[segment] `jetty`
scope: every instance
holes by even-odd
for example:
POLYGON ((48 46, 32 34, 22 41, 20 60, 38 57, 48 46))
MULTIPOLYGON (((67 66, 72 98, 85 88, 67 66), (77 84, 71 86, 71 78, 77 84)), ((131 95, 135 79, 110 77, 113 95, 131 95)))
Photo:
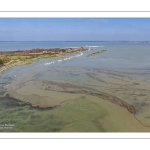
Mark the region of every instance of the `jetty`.
POLYGON ((100 50, 102 51, 95 52, 87 55, 86 57, 94 56, 95 55, 100 54, 108 50, 100 50))

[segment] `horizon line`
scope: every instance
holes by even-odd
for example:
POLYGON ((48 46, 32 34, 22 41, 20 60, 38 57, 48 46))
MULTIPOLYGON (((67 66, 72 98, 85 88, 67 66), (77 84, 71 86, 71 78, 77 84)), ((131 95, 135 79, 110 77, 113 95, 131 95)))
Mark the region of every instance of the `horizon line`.
POLYGON ((150 42, 150 41, 144 40, 139 40, 141 41, 135 40, 136 41, 132 40, 127 41, 129 40, 120 40, 122 41, 114 40, 108 40, 100 41, 96 40, 92 41, 88 40, 89 41, 66 41, 68 40, 64 41, 44 41, 46 40, 42 41, 34 41, 30 40, 32 41, 0 41, 1 42, 150 42))

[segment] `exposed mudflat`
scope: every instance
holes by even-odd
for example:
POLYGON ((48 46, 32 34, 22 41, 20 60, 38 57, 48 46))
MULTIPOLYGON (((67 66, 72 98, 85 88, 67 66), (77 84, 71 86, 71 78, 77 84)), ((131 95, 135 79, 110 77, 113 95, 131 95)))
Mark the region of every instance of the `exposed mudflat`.
MULTIPOLYGON (((121 132, 125 131, 127 132, 134 131, 132 132, 141 131, 150 131, 149 124, 148 120, 140 120, 140 116, 141 117, 145 118, 148 113, 143 114, 144 108, 149 106, 149 103, 144 100, 149 96, 149 87, 146 83, 133 77, 135 76, 123 73, 114 72, 103 70, 92 70, 80 68, 74 68, 76 69, 66 67, 62 69, 61 67, 57 67, 53 73, 52 72, 53 68, 49 73, 49 71, 38 74, 29 80, 25 77, 22 81, 23 75, 18 76, 12 80, 11 85, 5 88, 9 91, 7 96, 6 94, 7 103, 10 101, 15 104, 7 114, 10 122, 16 120, 15 125, 11 131, 53 131, 84 132, 89 131, 94 132, 98 131, 111 132, 121 132), (62 77, 67 74, 68 81, 62 80, 57 80, 57 75, 61 73, 62 77), (52 81, 45 78, 52 76, 54 72, 56 78, 52 81), (79 83, 77 79, 80 78, 77 76, 85 76, 79 83), (15 111, 15 109, 19 109, 19 111, 15 111), (31 116, 29 112, 33 112, 31 116), (70 79, 73 75, 73 80, 70 79), (22 121, 22 114, 24 119, 22 121), (17 121, 19 117, 20 123, 18 121, 17 121), (77 77, 75 80, 74 76, 77 77), (17 119, 14 117, 17 116, 17 119), (18 80, 22 80, 21 82, 18 80), (15 112, 14 114, 11 112, 15 112), (52 118, 49 116, 53 116, 52 118)), ((4 117, 2 114, 0 115, 4 117)))

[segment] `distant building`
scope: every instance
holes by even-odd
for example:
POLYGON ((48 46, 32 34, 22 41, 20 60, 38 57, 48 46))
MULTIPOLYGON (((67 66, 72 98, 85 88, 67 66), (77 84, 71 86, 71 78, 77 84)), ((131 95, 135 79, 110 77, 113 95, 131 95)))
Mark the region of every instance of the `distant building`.
POLYGON ((48 51, 43 51, 43 53, 48 53, 48 51))
POLYGON ((52 51, 50 52, 53 54, 56 52, 52 51))
POLYGON ((60 50, 59 54, 63 54, 62 50, 61 52, 60 50))
POLYGON ((67 49, 66 52, 71 52, 71 49, 67 49))

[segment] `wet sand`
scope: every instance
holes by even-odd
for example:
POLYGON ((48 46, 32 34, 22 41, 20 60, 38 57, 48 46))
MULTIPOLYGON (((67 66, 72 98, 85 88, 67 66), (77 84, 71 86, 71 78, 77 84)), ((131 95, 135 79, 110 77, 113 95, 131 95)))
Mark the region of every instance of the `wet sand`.
MULTIPOLYGON (((15 99, 11 100, 11 102, 9 98, 7 105, 1 109, 1 113, 0 118, 3 123, 12 123, 16 125, 11 129, 0 130, 4 132, 8 131, 19 132, 17 131, 26 132, 82 132, 146 132, 150 131, 150 128, 142 125, 134 116, 134 115, 122 107, 106 100, 92 96, 82 94, 75 98, 70 99, 62 102, 54 107, 47 109, 35 108, 28 105, 17 105, 21 102, 15 99), (9 107, 7 106, 9 102, 9 107)), ((56 97, 63 95, 60 94, 56 97)), ((6 99, 5 102, 6 104, 6 99)))

